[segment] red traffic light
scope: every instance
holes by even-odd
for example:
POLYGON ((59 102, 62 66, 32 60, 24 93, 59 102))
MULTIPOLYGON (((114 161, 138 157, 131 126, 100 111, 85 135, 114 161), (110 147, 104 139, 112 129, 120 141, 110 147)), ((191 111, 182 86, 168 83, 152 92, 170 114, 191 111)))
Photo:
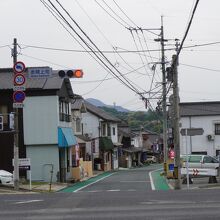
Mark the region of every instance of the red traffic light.
POLYGON ((82 78, 83 76, 83 71, 81 69, 77 69, 75 70, 60 70, 58 73, 58 75, 62 78, 66 76, 70 78, 82 78))

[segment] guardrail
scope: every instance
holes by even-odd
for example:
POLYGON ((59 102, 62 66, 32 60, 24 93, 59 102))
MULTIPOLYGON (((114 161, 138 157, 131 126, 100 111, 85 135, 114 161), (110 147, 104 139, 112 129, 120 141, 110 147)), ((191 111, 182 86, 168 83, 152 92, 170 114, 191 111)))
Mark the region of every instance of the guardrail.
MULTIPOLYGON (((191 179, 191 177, 204 176, 210 177, 209 178, 209 182, 207 183, 217 183, 217 181, 216 177, 217 177, 219 173, 218 174, 218 169, 210 168, 211 169, 203 168, 188 168, 188 172, 189 176, 190 175, 189 179, 189 183, 192 184, 193 182, 191 179)), ((183 184, 186 184, 187 183, 186 179, 187 173, 187 169, 186 167, 182 167, 184 168, 181 168, 181 175, 184 175, 183 182, 183 184)))

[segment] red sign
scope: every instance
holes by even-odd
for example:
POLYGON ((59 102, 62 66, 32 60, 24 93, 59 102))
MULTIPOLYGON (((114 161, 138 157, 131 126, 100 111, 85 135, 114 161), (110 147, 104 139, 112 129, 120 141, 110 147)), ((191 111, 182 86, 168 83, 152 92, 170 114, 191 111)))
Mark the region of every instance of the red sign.
POLYGON ((174 150, 170 150, 169 153, 169 155, 170 159, 174 159, 175 155, 175 154, 174 150))
POLYGON ((23 62, 19 61, 15 63, 13 67, 14 72, 17 73, 21 73, 25 71, 25 64, 23 62))
POLYGON ((22 103, 24 101, 25 97, 25 93, 22 91, 15 91, 13 94, 13 98, 14 102, 18 103, 22 103))
POLYGON ((19 86, 20 86, 24 85, 25 81, 25 76, 23 74, 19 73, 17 73, 16 75, 15 73, 14 80, 14 85, 19 86))

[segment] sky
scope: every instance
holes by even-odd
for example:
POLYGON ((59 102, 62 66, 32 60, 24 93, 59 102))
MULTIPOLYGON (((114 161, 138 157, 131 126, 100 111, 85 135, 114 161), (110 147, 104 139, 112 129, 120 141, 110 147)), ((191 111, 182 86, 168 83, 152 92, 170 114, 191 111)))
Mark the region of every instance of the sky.
MULTIPOLYGON (((83 79, 71 79, 73 92, 87 98, 96 98, 109 105, 115 104, 134 111, 146 111, 145 105, 141 98, 140 94, 149 100, 148 106, 155 108, 161 97, 162 74, 161 69, 161 43, 154 41, 160 37, 161 29, 161 17, 163 17, 164 38, 168 40, 165 44, 166 67, 169 67, 172 57, 175 52, 175 39, 182 41, 196 1, 192 0, 90 0, 59 0, 71 17, 71 19, 59 6, 55 0, 50 0, 67 20, 71 27, 61 22, 59 18, 51 13, 51 6, 48 0, 0 0, 0 25, 1 29, 0 46, 0 68, 11 67, 13 62, 11 54, 13 39, 17 38, 19 46, 18 60, 24 62, 27 67, 36 66, 49 66, 57 70, 82 69, 84 73, 83 79), (78 28, 79 26, 85 35, 78 28), (97 52, 102 50, 102 54, 97 52)), ((219 59, 220 47, 220 16, 219 12, 220 6, 220 1, 216 0, 209 1, 205 0, 200 0, 197 8, 188 34, 183 46, 188 48, 183 48, 180 54, 178 71, 179 77, 180 102, 220 101, 219 83, 220 79, 220 64, 219 59)))

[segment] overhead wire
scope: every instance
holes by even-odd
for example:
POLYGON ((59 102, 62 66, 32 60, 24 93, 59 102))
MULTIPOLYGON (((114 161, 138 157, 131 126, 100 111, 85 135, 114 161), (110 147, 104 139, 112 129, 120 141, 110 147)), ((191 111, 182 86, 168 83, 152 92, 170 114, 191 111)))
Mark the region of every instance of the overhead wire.
POLYGON ((107 7, 108 8, 109 8, 111 12, 123 22, 125 22, 123 23, 127 25, 128 28, 130 25, 130 24, 126 22, 123 18, 120 18, 122 17, 118 15, 106 2, 107 1, 102 0, 102 1, 107 7))
MULTIPOLYGON (((71 16, 58 0, 56 0, 56 1, 62 9, 74 23, 84 35, 92 44, 99 52, 103 59, 104 57, 105 59, 110 66, 114 69, 120 74, 121 74, 113 65, 108 59, 99 49, 94 43, 88 36, 81 28, 78 24, 71 16)), ((95 53, 94 54, 106 67, 111 73, 115 75, 118 80, 120 81, 126 86, 135 92, 135 93, 140 94, 140 92, 122 75, 119 76, 122 76, 127 82, 127 83, 120 78, 117 74, 113 72, 111 68, 95 53)), ((55 9, 62 17, 63 19, 74 32, 86 45, 88 47, 93 51, 93 47, 92 49, 85 41, 77 32, 69 23, 60 12, 53 3, 49 0, 48 0, 50 3, 55 9)))
POLYGON ((125 25, 121 22, 119 21, 106 10, 97 0, 94 0, 101 9, 102 7, 102 11, 103 10, 113 19, 119 24, 123 27, 126 28, 127 28, 126 25, 125 25))

